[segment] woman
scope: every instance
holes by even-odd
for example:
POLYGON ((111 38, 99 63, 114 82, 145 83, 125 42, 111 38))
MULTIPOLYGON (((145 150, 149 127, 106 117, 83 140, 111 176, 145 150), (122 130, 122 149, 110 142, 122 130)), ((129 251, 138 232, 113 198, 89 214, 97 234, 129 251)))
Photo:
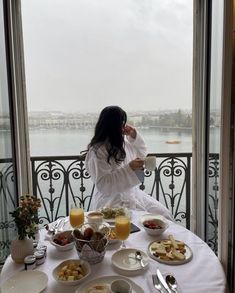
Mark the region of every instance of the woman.
POLYGON ((167 208, 144 192, 139 189, 141 171, 143 173, 144 159, 148 153, 143 139, 136 129, 126 124, 127 120, 126 112, 117 106, 108 106, 102 110, 95 128, 95 133, 88 146, 88 150, 85 161, 85 166, 91 177, 91 180, 95 183, 97 191, 93 196, 92 202, 94 210, 104 207, 110 207, 121 206, 127 203, 131 209, 144 210, 153 213, 160 214, 172 220, 172 216, 167 208))

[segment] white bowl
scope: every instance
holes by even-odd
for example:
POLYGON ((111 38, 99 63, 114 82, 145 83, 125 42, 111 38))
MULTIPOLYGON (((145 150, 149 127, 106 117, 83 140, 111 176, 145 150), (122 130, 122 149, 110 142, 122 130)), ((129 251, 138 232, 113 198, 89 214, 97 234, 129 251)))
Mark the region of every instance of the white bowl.
POLYGON ((51 240, 51 244, 57 248, 57 250, 61 251, 65 251, 73 249, 74 245, 74 239, 72 235, 72 231, 71 230, 67 230, 65 231, 56 233, 56 234, 52 236, 51 240), (69 239, 69 243, 64 245, 62 241, 60 245, 58 241, 62 239, 69 239), (57 239, 58 243, 55 242, 57 239))
POLYGON ((102 213, 98 211, 93 211, 95 212, 89 212, 86 217, 89 224, 90 223, 94 223, 98 226, 102 224, 103 222, 103 215, 102 213))
POLYGON ((90 274, 91 273, 91 269, 89 263, 86 261, 75 259, 72 259, 64 261, 54 268, 52 274, 55 280, 59 282, 61 284, 67 286, 73 286, 79 284, 85 280, 90 274), (76 267, 80 265, 84 273, 84 276, 76 280, 63 280, 59 279, 59 272, 61 272, 66 269, 66 266, 71 266, 71 264, 74 264, 76 267))
POLYGON ((168 227, 169 226, 166 220, 163 216, 159 215, 150 214, 146 214, 142 216, 140 220, 142 226, 149 235, 161 235, 168 227), (147 227, 147 224, 152 224, 152 228, 151 226, 147 227))

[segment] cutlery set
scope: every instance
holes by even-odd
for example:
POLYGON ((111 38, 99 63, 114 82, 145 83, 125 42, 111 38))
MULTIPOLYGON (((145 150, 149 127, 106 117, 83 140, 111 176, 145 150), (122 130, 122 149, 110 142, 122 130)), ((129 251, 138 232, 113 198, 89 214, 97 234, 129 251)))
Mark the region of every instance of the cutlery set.
POLYGON ((154 273, 152 276, 153 283, 155 288, 156 289, 160 292, 163 293, 167 292, 170 293, 174 292, 177 293, 177 283, 175 277, 172 275, 167 275, 165 279, 162 274, 158 268, 155 275, 154 273))
POLYGON ((62 218, 60 218, 51 225, 50 224, 50 228, 47 224, 46 230, 47 228, 48 232, 52 233, 53 235, 57 233, 58 232, 62 232, 65 224, 68 222, 68 219, 62 218))

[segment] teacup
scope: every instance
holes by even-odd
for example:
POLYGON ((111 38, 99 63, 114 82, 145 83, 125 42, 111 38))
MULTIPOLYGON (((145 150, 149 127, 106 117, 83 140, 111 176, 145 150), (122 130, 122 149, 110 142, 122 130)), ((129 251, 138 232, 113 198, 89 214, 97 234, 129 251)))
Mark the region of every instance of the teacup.
POLYGON ((127 281, 123 279, 118 279, 114 281, 111 284, 111 292, 114 293, 119 293, 117 292, 126 293, 131 293, 132 291, 132 285, 127 281))
POLYGON ((154 171, 156 168, 156 157, 154 156, 147 156, 144 161, 145 170, 146 169, 149 171, 154 171))
POLYGON ((97 212, 96 211, 88 213, 87 218, 88 223, 96 224, 98 226, 102 224, 103 220, 103 214, 101 212, 97 212))

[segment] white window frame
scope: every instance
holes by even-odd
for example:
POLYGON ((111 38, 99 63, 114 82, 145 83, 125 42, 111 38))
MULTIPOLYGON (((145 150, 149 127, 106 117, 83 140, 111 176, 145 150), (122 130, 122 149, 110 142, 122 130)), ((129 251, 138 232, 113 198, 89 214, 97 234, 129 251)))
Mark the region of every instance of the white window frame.
POLYGON ((15 160, 17 179, 17 188, 19 195, 32 192, 31 188, 32 184, 31 169, 29 147, 29 137, 27 113, 27 105, 25 80, 23 40, 21 14, 21 0, 5 0, 4 2, 7 12, 7 30, 10 53, 9 51, 10 67, 10 80, 12 96, 13 136, 13 143, 14 141, 13 152, 15 155, 15 160))

